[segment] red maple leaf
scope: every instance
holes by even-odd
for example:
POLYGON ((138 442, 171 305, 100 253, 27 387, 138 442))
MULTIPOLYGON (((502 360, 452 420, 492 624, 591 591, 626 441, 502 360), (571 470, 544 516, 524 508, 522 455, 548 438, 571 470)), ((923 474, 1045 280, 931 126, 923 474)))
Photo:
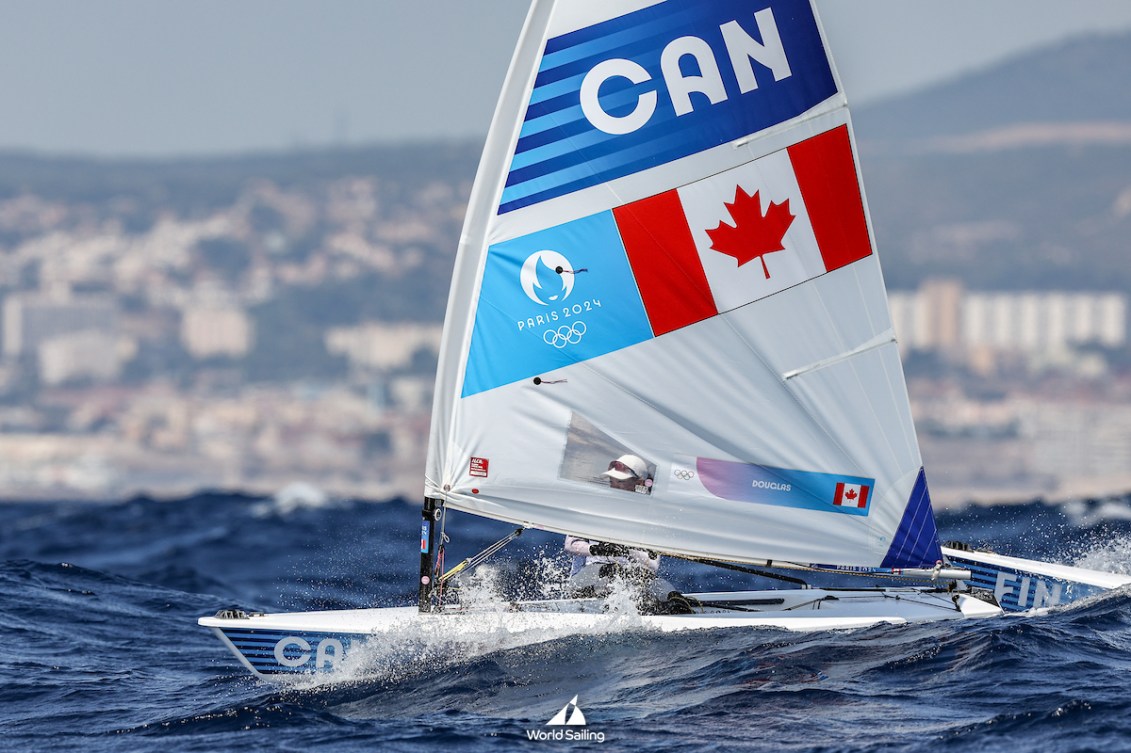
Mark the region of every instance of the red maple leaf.
POLYGON ((854 489, 850 489, 843 495, 849 500, 855 500, 858 495, 854 489))
POLYGON ((733 203, 724 203, 735 225, 721 222, 716 229, 706 231, 712 242, 711 248, 736 259, 739 267, 756 258, 760 259, 766 279, 771 278, 763 255, 784 250, 782 239, 795 218, 790 211, 788 198, 781 204, 771 203, 767 212, 762 214, 758 190, 751 197, 741 186, 737 186, 733 203))

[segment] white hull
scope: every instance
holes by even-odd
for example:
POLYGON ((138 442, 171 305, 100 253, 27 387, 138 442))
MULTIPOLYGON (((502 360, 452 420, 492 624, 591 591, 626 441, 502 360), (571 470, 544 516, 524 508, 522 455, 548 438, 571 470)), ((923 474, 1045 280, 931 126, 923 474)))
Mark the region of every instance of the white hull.
POLYGON ((883 623, 896 624, 1001 616, 1005 611, 1027 611, 1057 606, 1131 585, 1131 576, 1101 572, 986 553, 945 548, 952 566, 969 569, 972 576, 966 584, 984 598, 965 593, 925 588, 856 589, 802 589, 686 594, 701 604, 692 615, 638 615, 626 594, 611 598, 491 603, 473 607, 449 606, 438 612, 422 613, 414 607, 245 615, 224 614, 200 619, 199 625, 212 629, 246 667, 260 677, 275 679, 332 672, 334 678, 361 679, 405 661, 472 656, 579 635, 603 635, 631 631, 671 632, 712 629, 777 629, 807 631, 854 629, 883 623))
POLYGON ((880 623, 898 624, 1002 615, 1001 608, 969 595, 913 588, 847 590, 803 589, 703 594, 689 594, 704 605, 697 613, 676 615, 640 615, 633 612, 606 611, 608 603, 594 598, 492 605, 474 609, 449 608, 435 614, 408 607, 200 618, 199 624, 212 629, 249 670, 262 677, 275 677, 329 671, 348 677, 364 677, 367 670, 391 655, 418 655, 430 645, 457 646, 464 656, 534 644, 574 635, 603 634, 633 630, 664 632, 728 628, 757 628, 811 631, 861 628, 880 623))

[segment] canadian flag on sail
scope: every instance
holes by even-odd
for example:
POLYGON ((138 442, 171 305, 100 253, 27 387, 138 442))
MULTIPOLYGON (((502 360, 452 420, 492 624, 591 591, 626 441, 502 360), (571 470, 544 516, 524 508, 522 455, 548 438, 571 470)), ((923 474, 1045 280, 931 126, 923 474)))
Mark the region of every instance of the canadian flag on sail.
POLYGON ((739 307, 871 255, 872 250, 847 126, 840 126, 742 166, 683 187, 614 209, 614 215, 655 336, 739 307))
POLYGON ((837 483, 833 504, 839 506, 853 507, 862 509, 866 507, 870 489, 868 485, 852 484, 842 483, 837 483))

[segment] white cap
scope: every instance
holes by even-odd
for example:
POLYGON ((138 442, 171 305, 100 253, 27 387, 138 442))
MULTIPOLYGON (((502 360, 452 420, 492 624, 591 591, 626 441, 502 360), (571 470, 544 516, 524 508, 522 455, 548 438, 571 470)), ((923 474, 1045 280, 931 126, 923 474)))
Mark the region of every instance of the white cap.
POLYGON ((648 467, 644 460, 637 456, 630 454, 620 456, 615 462, 621 464, 628 469, 628 471, 611 468, 603 473, 604 476, 621 481, 633 478, 645 479, 648 472, 648 467))

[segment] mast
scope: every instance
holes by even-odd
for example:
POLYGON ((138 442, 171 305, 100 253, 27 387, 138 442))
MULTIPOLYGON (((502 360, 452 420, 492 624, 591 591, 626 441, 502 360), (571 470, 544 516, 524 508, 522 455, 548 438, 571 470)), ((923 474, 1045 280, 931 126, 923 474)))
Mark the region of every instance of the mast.
POLYGON ((418 607, 421 612, 432 612, 432 595, 434 587, 434 556, 436 532, 435 525, 439 520, 442 511, 440 500, 426 497, 423 504, 422 518, 418 607))

